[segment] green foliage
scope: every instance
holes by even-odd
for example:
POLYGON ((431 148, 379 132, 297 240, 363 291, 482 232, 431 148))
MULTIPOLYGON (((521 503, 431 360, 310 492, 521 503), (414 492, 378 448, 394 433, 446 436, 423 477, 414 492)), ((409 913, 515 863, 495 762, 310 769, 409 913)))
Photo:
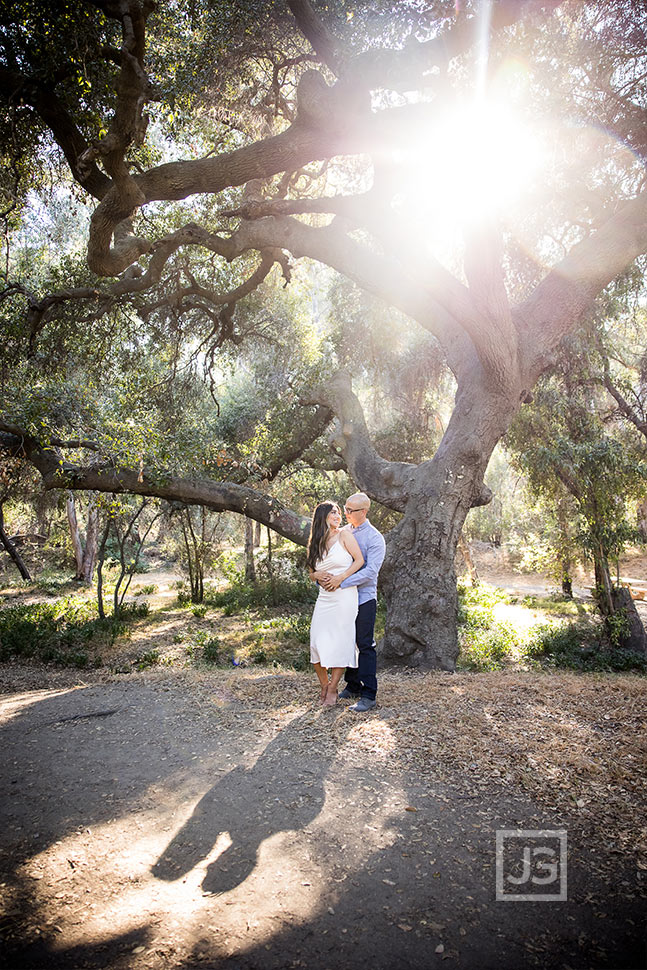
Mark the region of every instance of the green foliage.
POLYGON ((544 613, 553 614, 557 614, 561 616, 582 616, 594 610, 594 606, 580 603, 578 601, 558 596, 549 596, 527 595, 522 598, 522 605, 530 609, 540 610, 544 613))
MULTIPOLYGON (((10 607, 0 611, 0 660, 6 660, 12 657, 34 658, 46 663, 53 663, 65 666, 84 667, 91 664, 91 650, 103 644, 108 645, 128 631, 122 614, 121 621, 101 620, 96 616, 96 604, 87 600, 71 596, 53 602, 10 607)), ((147 603, 126 611, 126 618, 134 619, 146 615, 148 611, 147 603)))
POLYGON ((611 647, 604 641, 601 624, 594 625, 580 621, 562 626, 545 625, 534 628, 532 641, 528 645, 528 654, 540 662, 543 667, 584 671, 630 671, 647 672, 647 663, 644 656, 632 652, 611 647))
POLYGON ((255 622, 253 626, 254 632, 264 634, 270 631, 278 633, 281 638, 296 641, 304 644, 309 643, 311 615, 310 610, 306 613, 298 613, 273 617, 255 622))
POLYGON ((260 580, 253 584, 242 581, 230 583, 229 588, 204 596, 207 604, 224 609, 225 615, 233 615, 251 607, 270 606, 293 603, 314 603, 317 594, 316 587, 307 579, 279 579, 275 580, 260 580))
POLYGON ((158 664, 160 660, 160 652, 156 649, 150 649, 137 656, 135 663, 136 670, 142 671, 158 664))
POLYGON ((459 610, 458 614, 460 653, 458 663, 459 669, 474 670, 490 670, 499 669, 517 658, 519 640, 512 626, 508 623, 496 621, 493 610, 497 604, 510 602, 509 596, 497 588, 484 585, 473 587, 459 583, 459 610))
POLYGON ((647 665, 644 657, 610 644, 605 625, 590 615, 592 607, 549 597, 524 597, 523 605, 551 616, 551 620, 538 623, 522 634, 511 623, 497 621, 494 614, 496 604, 511 603, 511 598, 501 591, 485 585, 473 588, 459 584, 459 633, 460 653, 457 665, 459 669, 478 671, 496 670, 518 664, 532 667, 570 669, 585 671, 621 671, 626 670, 647 671, 647 665))
POLYGON ((203 644, 203 658, 205 662, 212 664, 217 664, 221 662, 222 658, 222 645, 220 641, 217 637, 211 637, 203 644))
POLYGON ((303 553, 299 548, 295 553, 291 544, 286 548, 277 550, 270 565, 266 556, 257 556, 257 571, 259 575, 255 583, 247 582, 239 557, 231 552, 222 553, 218 560, 218 565, 228 584, 223 590, 205 589, 205 604, 222 608, 226 615, 232 615, 253 607, 276 606, 281 604, 300 603, 307 604, 315 602, 318 590, 315 584, 310 580, 301 564, 303 553))

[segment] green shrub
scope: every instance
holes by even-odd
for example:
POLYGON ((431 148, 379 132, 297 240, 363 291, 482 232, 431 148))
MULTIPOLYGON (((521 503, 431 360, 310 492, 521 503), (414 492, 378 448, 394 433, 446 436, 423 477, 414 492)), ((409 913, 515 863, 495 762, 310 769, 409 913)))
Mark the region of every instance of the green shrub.
POLYGON ((643 655, 608 645, 604 639, 602 623, 586 623, 581 622, 560 626, 541 625, 535 628, 527 647, 529 656, 535 657, 544 667, 585 671, 647 671, 647 663, 643 655))
POLYGON ((317 586, 304 576, 290 579, 261 580, 254 584, 238 581, 231 583, 226 589, 205 594, 205 603, 223 609, 225 615, 233 615, 251 607, 274 606, 291 603, 315 603, 317 596, 317 586))
POLYGON ((566 616, 570 615, 574 616, 583 615, 596 609, 593 604, 589 606, 580 602, 560 596, 549 596, 527 595, 521 599, 521 604, 530 609, 537 609, 546 613, 566 616))
POLYGON ((299 642, 305 644, 310 642, 310 634, 311 616, 308 614, 298 614, 287 617, 284 621, 285 625, 281 635, 286 638, 294 638, 299 642))
POLYGON ((217 637, 211 637, 203 644, 203 658, 205 662, 218 665, 222 658, 222 649, 220 641, 217 637))
POLYGON ((518 658, 519 646, 519 639, 513 627, 508 623, 495 621, 494 609, 497 604, 510 602, 510 597, 502 590, 484 584, 474 587, 458 582, 459 605, 458 614, 460 652, 457 665, 459 669, 474 670, 489 670, 500 669, 518 658))
POLYGON ((205 616, 207 611, 207 606, 203 604, 193 605, 191 609, 191 613, 197 618, 201 618, 205 616))
POLYGON ((300 650, 295 658, 293 658, 291 666, 298 671, 307 671, 312 669, 309 650, 300 650))
POLYGON ((143 608, 148 611, 147 603, 135 609, 128 608, 118 622, 111 618, 102 620, 97 617, 96 602, 71 596, 53 602, 15 606, 0 611, 0 660, 6 660, 12 657, 37 658, 43 662, 78 667, 87 667, 91 660, 87 650, 88 645, 100 642, 109 644, 129 630, 125 620, 129 617, 141 616, 143 608))
POLYGON ((458 665, 460 669, 473 670, 493 670, 502 668, 517 658, 517 649, 519 645, 515 629, 508 623, 493 623, 488 626, 482 626, 475 624, 470 624, 459 633, 460 653, 458 665))
POLYGON ((141 595, 151 595, 158 591, 159 586, 158 588, 157 584, 146 584, 138 589, 134 594, 135 597, 139 597, 141 595))
POLYGON ((136 658, 135 663, 136 669, 140 671, 154 666, 160 662, 160 654, 158 649, 151 649, 141 654, 136 658))

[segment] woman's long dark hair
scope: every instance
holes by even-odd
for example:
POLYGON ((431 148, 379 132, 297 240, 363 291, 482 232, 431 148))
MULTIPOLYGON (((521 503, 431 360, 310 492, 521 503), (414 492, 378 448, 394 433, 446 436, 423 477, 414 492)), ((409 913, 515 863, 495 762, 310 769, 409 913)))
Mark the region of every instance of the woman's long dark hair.
POLYGON ((319 560, 323 559, 326 553, 326 542, 328 531, 326 520, 328 516, 335 508, 339 510, 338 504, 330 500, 319 503, 316 507, 313 514, 309 539, 307 549, 306 565, 311 571, 316 571, 316 564, 319 560))

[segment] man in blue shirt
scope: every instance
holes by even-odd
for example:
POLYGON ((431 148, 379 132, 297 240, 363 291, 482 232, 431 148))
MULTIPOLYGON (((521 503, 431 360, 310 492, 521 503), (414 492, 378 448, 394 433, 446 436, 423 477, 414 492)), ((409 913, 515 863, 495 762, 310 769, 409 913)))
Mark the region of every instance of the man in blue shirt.
POLYGON ((340 693, 341 698, 359 697, 358 702, 350 707, 351 711, 362 713, 376 707, 377 681, 376 672, 377 668, 376 645, 374 638, 374 630, 377 606, 377 577, 385 555, 386 548, 383 536, 368 520, 367 515, 370 505, 370 499, 364 492, 356 492, 348 498, 344 510, 350 528, 358 543, 365 561, 362 569, 340 582, 337 577, 329 575, 323 583, 325 589, 332 590, 339 586, 343 588, 354 585, 358 587, 358 612, 356 620, 356 641, 359 654, 358 667, 346 669, 346 688, 340 693))

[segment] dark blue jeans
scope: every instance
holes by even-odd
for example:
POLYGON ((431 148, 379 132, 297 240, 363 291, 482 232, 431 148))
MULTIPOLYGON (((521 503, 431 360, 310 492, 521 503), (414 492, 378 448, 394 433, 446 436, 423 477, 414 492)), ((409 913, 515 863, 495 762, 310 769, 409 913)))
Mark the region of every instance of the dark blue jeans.
POLYGON ((352 692, 358 694, 371 700, 375 700, 377 691, 377 679, 376 674, 377 668, 376 645, 374 638, 374 630, 377 606, 377 601, 373 599, 359 605, 356 621, 356 639, 359 655, 357 668, 347 667, 345 676, 347 688, 352 692))

